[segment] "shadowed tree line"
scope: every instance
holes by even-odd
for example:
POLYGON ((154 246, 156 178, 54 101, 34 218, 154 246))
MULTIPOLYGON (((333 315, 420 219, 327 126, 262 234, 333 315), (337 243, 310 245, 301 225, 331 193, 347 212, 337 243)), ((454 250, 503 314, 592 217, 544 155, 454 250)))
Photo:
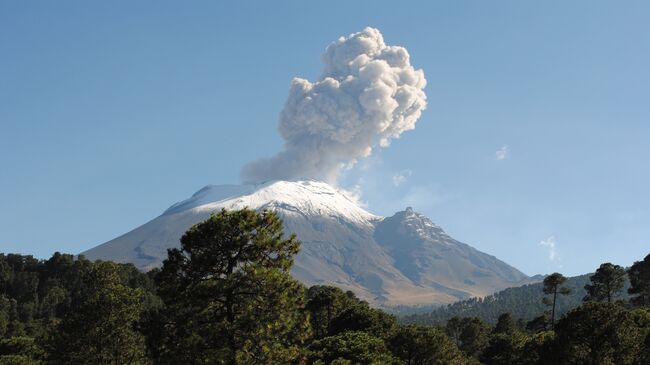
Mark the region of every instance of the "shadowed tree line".
POLYGON ((549 275, 537 290, 547 295, 533 319, 525 322, 504 310, 491 325, 474 316, 458 316, 438 325, 400 324, 394 316, 372 307, 352 294, 330 286, 305 287, 291 277, 290 270, 300 245, 296 237, 283 235, 282 221, 273 212, 245 210, 221 211, 193 227, 182 237, 180 248, 170 250, 161 268, 143 274, 132 265, 101 261, 92 262, 82 257, 56 253, 47 261, 16 254, 0 254, 0 364, 403 364, 650 364, 650 255, 627 270, 612 264, 603 264, 584 286, 583 304, 563 315, 558 311, 560 301, 574 290, 560 273, 549 275))

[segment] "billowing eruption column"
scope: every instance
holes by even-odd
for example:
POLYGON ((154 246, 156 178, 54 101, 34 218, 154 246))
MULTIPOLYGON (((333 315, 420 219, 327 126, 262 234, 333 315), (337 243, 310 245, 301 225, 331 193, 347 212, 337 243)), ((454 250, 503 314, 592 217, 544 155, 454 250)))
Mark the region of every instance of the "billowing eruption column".
POLYGON ((368 27, 362 31, 339 39, 328 46, 322 58, 325 67, 322 78, 314 83, 300 78, 293 79, 288 98, 280 116, 279 130, 285 141, 284 150, 274 157, 254 161, 243 167, 241 175, 244 182, 254 182, 301 177, 319 179, 334 183, 341 171, 354 165, 360 157, 368 157, 376 146, 387 147, 393 138, 397 138, 405 131, 413 129, 426 105, 426 96, 423 90, 426 84, 424 73, 411 66, 408 52, 404 47, 386 45, 379 30, 368 27))

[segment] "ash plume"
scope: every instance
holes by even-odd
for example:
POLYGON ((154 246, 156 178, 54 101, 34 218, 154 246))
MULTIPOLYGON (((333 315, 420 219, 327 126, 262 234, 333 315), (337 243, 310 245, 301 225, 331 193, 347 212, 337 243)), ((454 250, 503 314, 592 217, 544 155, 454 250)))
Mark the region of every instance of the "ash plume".
POLYGON ((358 159, 369 156, 375 147, 388 147, 392 138, 397 138, 405 131, 413 129, 426 105, 426 96, 423 90, 426 84, 423 71, 414 69, 407 51, 404 47, 386 45, 379 30, 368 27, 362 31, 339 39, 328 46, 323 55, 324 71, 320 80, 313 82, 300 78, 294 78, 289 91, 289 95, 279 120, 279 131, 285 142, 283 151, 273 157, 256 160, 245 165, 240 175, 245 182, 254 182, 302 177, 318 179, 334 183, 342 170, 352 167, 358 159))

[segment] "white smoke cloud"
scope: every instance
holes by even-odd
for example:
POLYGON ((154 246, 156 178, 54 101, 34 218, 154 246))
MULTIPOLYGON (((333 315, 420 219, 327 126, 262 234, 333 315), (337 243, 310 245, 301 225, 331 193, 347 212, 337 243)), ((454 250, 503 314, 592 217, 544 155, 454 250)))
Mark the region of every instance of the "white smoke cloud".
POLYGON ((340 172, 355 165, 358 159, 369 156, 377 146, 387 147, 392 139, 397 138, 405 131, 413 129, 426 105, 426 96, 423 90, 426 84, 424 73, 411 67, 409 54, 405 48, 386 45, 379 30, 368 27, 362 31, 339 39, 328 46, 322 58, 325 67, 321 79, 313 82, 300 78, 293 79, 288 98, 279 119, 279 131, 285 141, 284 150, 274 157, 253 161, 242 168, 242 179, 248 182, 305 177, 335 182, 340 172))

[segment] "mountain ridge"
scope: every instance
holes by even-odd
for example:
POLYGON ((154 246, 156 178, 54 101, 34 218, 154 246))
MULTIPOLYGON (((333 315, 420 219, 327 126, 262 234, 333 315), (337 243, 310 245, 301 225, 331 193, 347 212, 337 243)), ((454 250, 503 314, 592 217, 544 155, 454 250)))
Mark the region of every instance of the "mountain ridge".
POLYGON ((430 304, 444 304, 476 296, 483 296, 507 287, 525 283, 528 276, 494 257, 453 239, 429 219, 409 208, 390 217, 382 217, 366 211, 347 193, 320 181, 312 180, 283 181, 279 180, 252 185, 207 185, 185 200, 172 205, 159 216, 133 230, 82 253, 90 259, 108 259, 120 262, 129 262, 144 270, 158 266, 166 256, 166 249, 179 246, 179 238, 189 227, 207 218, 212 212, 222 209, 269 209, 278 213, 284 221, 286 233, 296 233, 302 244, 292 272, 295 277, 307 285, 334 285, 353 292, 373 305, 384 306, 430 304))

